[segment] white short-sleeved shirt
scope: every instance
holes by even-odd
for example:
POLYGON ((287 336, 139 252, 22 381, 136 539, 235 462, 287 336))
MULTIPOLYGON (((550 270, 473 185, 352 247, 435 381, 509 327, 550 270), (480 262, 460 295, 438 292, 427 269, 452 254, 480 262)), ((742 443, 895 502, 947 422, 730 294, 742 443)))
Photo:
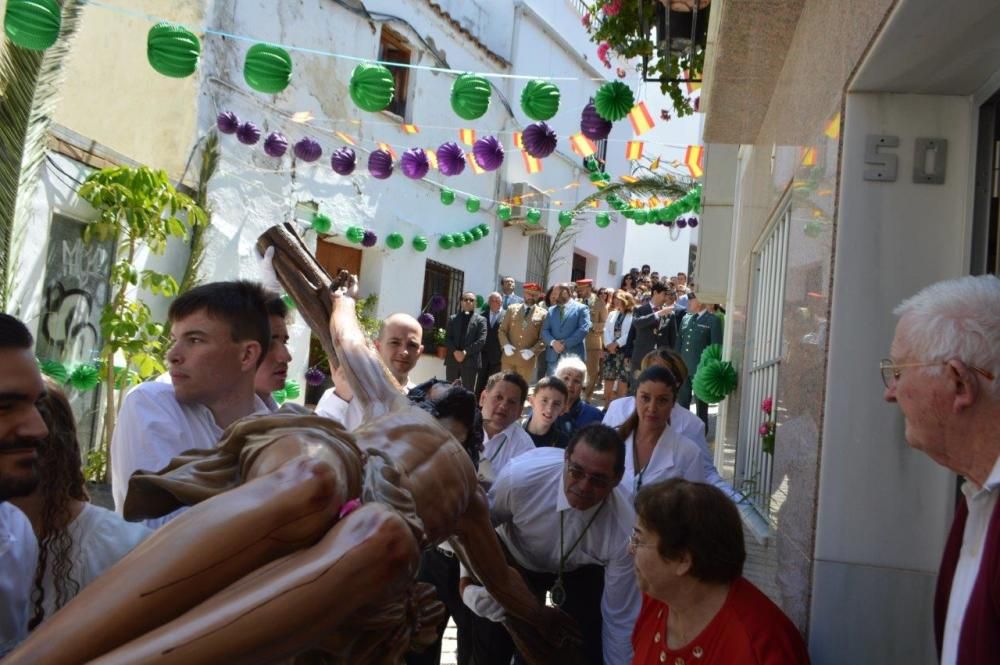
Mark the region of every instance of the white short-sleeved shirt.
POLYGON ((584 565, 597 564, 605 568, 605 583, 601 606, 603 620, 602 633, 605 663, 626 665, 632 661, 631 634, 642 602, 635 578, 633 559, 628 552, 627 541, 635 524, 635 515, 629 498, 621 484, 607 497, 604 507, 595 506, 583 512, 570 506, 563 487, 565 450, 556 448, 538 448, 513 458, 498 476, 489 494, 492 519, 499 535, 515 559, 527 569, 539 572, 557 573, 559 569, 561 528, 564 543, 580 542, 567 557, 564 570, 574 570, 584 565), (591 527, 583 532, 593 517, 591 527))
POLYGON ((634 435, 630 435, 625 441, 625 472, 620 485, 634 498, 641 486, 677 477, 681 477, 692 482, 707 482, 704 471, 704 462, 701 449, 691 440, 679 435, 670 428, 666 428, 655 445, 645 469, 636 469, 634 454, 634 435))
MULTIPOLYGON (((127 393, 120 409, 112 440, 111 469, 112 490, 116 511, 122 514, 130 477, 138 470, 158 471, 166 466, 174 457, 187 450, 213 448, 221 437, 224 429, 217 425, 210 409, 199 403, 181 403, 176 398, 172 384, 164 379, 140 384, 127 393)), ((169 515, 144 522, 148 527, 157 528, 181 512, 176 511, 169 515)), ((256 394, 254 413, 268 413, 268 407, 256 394)))
MULTIPOLYGON (((153 532, 141 523, 128 522, 112 511, 87 503, 81 512, 67 527, 72 541, 71 551, 72 563, 70 575, 79 585, 80 591, 127 554, 153 532)), ((43 576, 44 599, 43 603, 46 619, 56 612, 57 596, 50 562, 43 576)))
POLYGON ((484 442, 479 464, 480 482, 487 491, 491 485, 493 481, 511 460, 528 451, 535 449, 535 444, 527 433, 519 423, 516 421, 490 439, 484 429, 484 442), (485 483, 483 476, 487 461, 490 472, 490 479, 485 483))
MULTIPOLYGON (((355 430, 363 423, 364 415, 363 410, 358 400, 345 401, 334 392, 334 388, 329 388, 323 393, 314 410, 315 414, 338 421, 349 431, 355 430)), ((409 381, 404 387, 404 392, 407 393, 417 385, 409 381)))
POLYGON ((29 520, 19 509, 7 502, 0 502, 0 659, 26 637, 30 606, 30 598, 38 557, 38 546, 29 520))

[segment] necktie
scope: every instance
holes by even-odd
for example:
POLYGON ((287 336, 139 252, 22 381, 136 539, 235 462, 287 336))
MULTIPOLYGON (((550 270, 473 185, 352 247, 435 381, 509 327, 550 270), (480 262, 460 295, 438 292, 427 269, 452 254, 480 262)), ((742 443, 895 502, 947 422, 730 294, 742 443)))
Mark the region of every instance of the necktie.
POLYGON ((565 306, 563 305, 559 305, 559 309, 560 321, 564 320, 565 310, 565 306))

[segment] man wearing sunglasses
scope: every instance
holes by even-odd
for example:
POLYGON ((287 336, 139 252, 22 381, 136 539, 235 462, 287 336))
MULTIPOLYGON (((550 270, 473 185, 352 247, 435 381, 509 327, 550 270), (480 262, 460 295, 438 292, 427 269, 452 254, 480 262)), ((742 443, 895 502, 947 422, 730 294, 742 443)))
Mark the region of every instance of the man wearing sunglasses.
MULTIPOLYGON (((490 490, 491 517, 503 544, 530 587, 542 600, 548 591, 553 603, 577 620, 584 638, 583 651, 587 656, 586 665, 630 663, 633 657, 630 637, 641 603, 627 542, 635 519, 630 499, 619 486, 624 471, 625 455, 624 445, 614 429, 594 423, 575 432, 566 449, 540 448, 521 454, 506 465, 490 490)), ((507 665, 514 648, 501 624, 482 619, 476 622, 476 639, 483 654, 474 654, 476 665, 507 665)), ((502 617, 487 595, 468 578, 462 578, 463 597, 475 613, 500 621, 502 617)))
POLYGON ((880 362, 886 402, 897 403, 904 417, 906 442, 965 479, 962 489, 963 499, 959 504, 941 564, 935 601, 935 631, 942 664, 970 665, 1000 662, 1000 564, 1000 386, 996 378, 1000 369, 1000 278, 988 275, 935 283, 902 303, 894 312, 900 317, 888 358, 880 362))
POLYGON ((451 382, 461 379, 463 386, 471 391, 475 389, 482 358, 481 353, 486 343, 488 325, 487 320, 476 311, 476 295, 471 292, 465 292, 461 298, 459 312, 452 316, 447 323, 445 344, 447 349, 445 360, 446 379, 451 382))

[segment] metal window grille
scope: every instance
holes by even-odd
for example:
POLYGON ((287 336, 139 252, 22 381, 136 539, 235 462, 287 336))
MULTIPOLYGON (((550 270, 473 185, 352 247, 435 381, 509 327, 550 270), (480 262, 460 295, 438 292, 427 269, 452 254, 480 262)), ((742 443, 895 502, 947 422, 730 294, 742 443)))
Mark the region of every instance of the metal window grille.
POLYGON ((546 289, 545 279, 548 255, 548 248, 552 239, 549 234, 537 234, 529 237, 529 245, 525 281, 537 283, 546 289))
POLYGON ((736 475, 737 485, 764 517, 769 516, 772 476, 772 455, 764 451, 760 427, 770 419, 777 421, 779 410, 776 392, 784 347, 782 327, 788 241, 791 215, 790 205, 787 201, 781 208, 776 221, 753 254, 755 273, 752 287, 745 356, 747 360, 739 433, 736 475), (768 397, 772 398, 772 413, 770 417, 762 411, 761 404, 768 397))
POLYGON ((426 307, 433 295, 440 295, 446 298, 447 305, 445 309, 439 312, 434 312, 435 322, 435 327, 444 327, 449 317, 458 312, 460 299, 464 284, 464 272, 432 260, 426 260, 423 293, 423 306, 426 307))

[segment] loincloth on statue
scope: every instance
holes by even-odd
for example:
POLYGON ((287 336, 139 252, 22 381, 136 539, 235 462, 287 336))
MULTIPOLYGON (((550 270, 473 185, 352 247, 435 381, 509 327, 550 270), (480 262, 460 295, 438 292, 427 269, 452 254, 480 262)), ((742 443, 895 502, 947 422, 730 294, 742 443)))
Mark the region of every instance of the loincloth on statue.
POLYGON ((372 449, 362 452, 352 435, 337 421, 318 416, 298 405, 286 404, 276 412, 243 418, 228 427, 215 448, 188 450, 174 458, 166 467, 156 472, 138 471, 131 476, 123 511, 125 518, 132 521, 162 517, 182 507, 197 504, 241 485, 263 450, 286 435, 304 434, 326 445, 347 470, 346 477, 338 480, 347 483, 347 497, 359 497, 363 503, 377 502, 393 509, 408 523, 420 547, 426 546, 426 536, 411 493, 402 484, 403 473, 393 459, 380 450, 372 449))

